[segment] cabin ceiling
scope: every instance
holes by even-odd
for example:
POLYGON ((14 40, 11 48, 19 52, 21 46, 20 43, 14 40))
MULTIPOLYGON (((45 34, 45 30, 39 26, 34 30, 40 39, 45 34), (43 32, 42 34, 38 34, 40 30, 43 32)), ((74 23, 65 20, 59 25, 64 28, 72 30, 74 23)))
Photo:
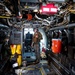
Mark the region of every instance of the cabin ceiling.
MULTIPOLYGON (((75 9, 74 7, 75 3, 71 0, 72 1, 68 0, 0 0, 0 24, 3 24, 10 27, 21 28, 21 29, 27 27, 40 27, 48 30, 48 29, 58 26, 67 25, 70 21, 70 19, 69 18, 71 13, 74 14, 75 14, 75 9), (48 4, 53 4, 55 9, 55 7, 57 8, 57 12, 55 14, 54 12, 50 13, 51 12, 47 13, 48 12, 44 13, 42 12, 41 14, 41 7, 42 7, 46 6, 47 8, 48 4)), ((49 6, 48 8, 50 8, 49 6)), ((55 11, 54 9, 53 11, 55 11)))

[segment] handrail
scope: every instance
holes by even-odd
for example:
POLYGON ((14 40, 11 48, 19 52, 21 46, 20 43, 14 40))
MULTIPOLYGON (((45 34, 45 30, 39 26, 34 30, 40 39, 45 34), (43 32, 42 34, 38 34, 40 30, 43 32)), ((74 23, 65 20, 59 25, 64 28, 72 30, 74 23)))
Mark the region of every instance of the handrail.
POLYGON ((63 65, 61 63, 51 56, 50 56, 52 60, 56 62, 57 66, 58 65, 63 69, 64 69, 65 72, 69 75, 70 73, 70 71, 63 65))

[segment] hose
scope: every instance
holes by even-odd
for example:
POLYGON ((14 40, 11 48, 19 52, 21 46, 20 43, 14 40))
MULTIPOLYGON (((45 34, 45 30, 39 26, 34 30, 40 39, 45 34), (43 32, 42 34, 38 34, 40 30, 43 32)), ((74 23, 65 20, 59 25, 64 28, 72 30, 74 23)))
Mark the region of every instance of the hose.
POLYGON ((12 18, 9 16, 0 16, 0 18, 12 18))
POLYGON ((39 18, 35 13, 35 18, 39 20, 44 21, 46 22, 50 25, 52 21, 49 21, 45 19, 39 18))
POLYGON ((0 3, 0 5, 4 7, 5 9, 9 14, 10 16, 11 14, 11 12, 4 4, 0 3))
MULTIPOLYGON (((42 72, 42 68, 34 67, 33 68, 29 67, 29 68, 26 67, 21 70, 34 70, 36 69, 40 70, 41 74, 44 75, 43 70, 42 72)), ((19 75, 22 75, 21 71, 19 75)))

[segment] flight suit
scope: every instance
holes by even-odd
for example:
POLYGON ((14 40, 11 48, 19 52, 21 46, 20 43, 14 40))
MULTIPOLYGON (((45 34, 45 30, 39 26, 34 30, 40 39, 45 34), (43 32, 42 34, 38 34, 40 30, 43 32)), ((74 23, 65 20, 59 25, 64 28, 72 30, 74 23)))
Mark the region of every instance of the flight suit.
POLYGON ((34 50, 35 50, 37 61, 40 61, 40 41, 42 38, 42 34, 39 32, 35 32, 32 39, 33 45, 34 50))

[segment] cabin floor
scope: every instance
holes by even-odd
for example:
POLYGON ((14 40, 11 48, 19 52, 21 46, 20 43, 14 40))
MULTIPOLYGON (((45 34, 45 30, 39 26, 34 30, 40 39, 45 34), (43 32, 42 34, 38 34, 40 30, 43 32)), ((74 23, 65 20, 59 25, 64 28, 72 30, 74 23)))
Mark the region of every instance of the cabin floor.
POLYGON ((24 65, 18 69, 15 69, 15 73, 18 75, 56 75, 55 71, 51 68, 52 67, 48 65, 48 61, 43 59, 42 60, 41 59, 39 63, 34 63, 36 64, 33 63, 29 65, 26 66, 26 64, 25 66, 26 62, 22 64, 24 64, 24 65))

